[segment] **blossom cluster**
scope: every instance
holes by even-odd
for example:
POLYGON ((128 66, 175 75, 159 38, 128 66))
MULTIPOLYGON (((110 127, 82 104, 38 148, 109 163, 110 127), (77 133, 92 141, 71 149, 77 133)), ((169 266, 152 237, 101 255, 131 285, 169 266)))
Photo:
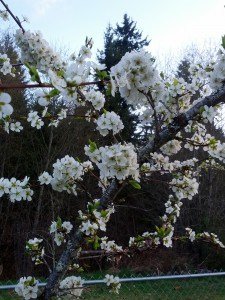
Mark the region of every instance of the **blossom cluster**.
POLYGON ((50 126, 57 127, 58 127, 59 124, 61 120, 65 119, 67 117, 67 113, 68 109, 64 108, 61 109, 56 115, 52 115, 52 114, 48 112, 48 107, 46 106, 44 110, 42 112, 42 118, 43 118, 47 117, 50 121, 48 125, 50 128, 50 126))
POLYGON ((32 299, 36 299, 37 298, 38 288, 38 283, 39 283, 34 277, 28 276, 29 277, 24 277, 20 278, 19 282, 16 286, 15 288, 15 292, 20 296, 21 296, 26 300, 32 299))
POLYGON ((158 236, 157 232, 151 232, 153 233, 147 232, 145 232, 141 235, 136 236, 138 237, 130 237, 129 242, 129 247, 140 248, 151 246, 152 247, 158 246, 161 242, 160 243, 160 239, 158 236))
POLYGON ((180 200, 172 195, 169 195, 169 199, 168 200, 165 204, 166 209, 166 213, 162 218, 164 222, 168 222, 175 223, 180 215, 180 211, 181 207, 183 204, 180 200))
POLYGON ((225 49, 221 48, 218 52, 217 55, 217 59, 215 64, 213 67, 211 72, 210 73, 210 83, 209 81, 210 86, 214 91, 224 85, 225 75, 225 49))
POLYGON ((76 190, 77 186, 77 182, 82 180, 82 175, 83 177, 84 173, 92 169, 92 164, 88 161, 83 163, 79 162, 72 157, 71 157, 67 155, 63 158, 57 160, 53 165, 53 172, 52 176, 47 172, 43 172, 39 177, 39 181, 41 185, 46 184, 46 185, 51 184, 52 188, 57 191, 59 192, 66 191, 69 193, 77 194, 76 190))
POLYGON ((60 282, 59 289, 62 290, 62 295, 64 295, 64 294, 68 297, 65 299, 74 299, 74 297, 77 298, 81 296, 83 289, 84 280, 81 277, 71 276, 66 278, 60 282))
POLYGON ((35 91, 35 97, 37 98, 38 102, 39 105, 42 106, 46 107, 47 106, 50 104, 51 97, 51 93, 47 93, 49 92, 42 90, 38 89, 40 90, 35 91))
POLYGON ((105 253, 116 252, 121 252, 123 251, 122 246, 118 246, 115 242, 114 240, 108 240, 108 236, 107 238, 106 236, 101 238, 100 248, 105 251, 107 252, 105 253))
MULTIPOLYGON (((82 46, 77 56, 73 53, 67 62, 63 61, 59 54, 53 51, 45 39, 44 40, 40 32, 32 33, 29 30, 24 33, 19 29, 16 33, 15 37, 17 44, 20 48, 21 52, 21 60, 34 74, 33 80, 40 82, 40 79, 36 68, 41 72, 48 76, 50 82, 56 89, 53 93, 37 92, 36 94, 40 105, 47 106, 50 102, 52 97, 60 94, 66 102, 75 104, 77 106, 85 104, 85 96, 77 97, 83 93, 78 93, 77 89, 78 85, 87 80, 89 75, 91 74, 91 70, 101 70, 106 67, 103 65, 99 65, 93 62, 87 61, 91 56, 92 41, 87 40, 85 45, 82 46)), ((97 100, 93 99, 93 106, 99 109, 104 103, 103 95, 100 93, 91 91, 92 92, 87 92, 87 98, 92 95, 97 96, 101 95, 101 97, 97 97, 97 100)))
POLYGON ((186 125, 185 132, 190 133, 193 135, 188 139, 186 139, 186 144, 185 142, 184 147, 190 151, 193 151, 193 149, 199 149, 200 146, 204 146, 205 145, 206 129, 204 124, 199 123, 192 121, 191 120, 187 126, 186 125))
POLYGON ((0 18, 5 21, 8 21, 8 16, 9 18, 8 12, 5 10, 0 10, 0 18))
POLYGON ((178 141, 177 139, 173 139, 175 140, 172 140, 168 142, 160 148, 163 153, 164 154, 168 155, 168 156, 176 154, 180 151, 182 147, 181 146, 181 141, 178 141))
POLYGON ((11 115, 13 112, 13 107, 9 103, 11 102, 11 98, 9 94, 8 93, 0 92, 0 120, 6 117, 11 115))
POLYGON ((118 276, 114 276, 112 275, 106 274, 104 281, 109 288, 110 288, 110 292, 114 293, 119 294, 119 290, 121 287, 121 285, 120 280, 118 276))
POLYGON ((37 68, 42 72, 47 73, 49 69, 59 69, 63 67, 63 63, 58 53, 56 53, 52 50, 47 41, 43 39, 42 34, 39 32, 33 33, 28 30, 24 32, 20 29, 16 30, 15 38, 16 42, 21 51, 21 55, 20 60, 24 63, 28 63, 37 68))
POLYGON ((11 76, 15 76, 12 71, 12 66, 10 62, 10 60, 6 54, 0 54, 0 72, 4 75, 10 74, 11 76))
POLYGON ((221 242, 216 234, 207 232, 204 232, 196 234, 191 228, 187 227, 186 230, 187 235, 191 242, 193 242, 198 239, 203 239, 209 242, 222 248, 225 248, 225 245, 221 242))
POLYGON ((130 237, 129 242, 129 247, 134 248, 152 248, 157 247, 162 244, 163 245, 168 248, 173 246, 172 245, 172 240, 174 232, 174 227, 173 227, 169 222, 165 223, 160 227, 156 226, 156 231, 152 232, 145 232, 141 235, 139 235, 136 237, 130 237))
POLYGON ((140 51, 134 51, 125 54, 117 65, 111 68, 111 73, 110 73, 113 96, 118 88, 122 97, 134 108, 141 108, 139 112, 139 119, 144 124, 148 123, 152 124, 159 116, 163 127, 170 123, 177 114, 185 112, 189 109, 191 105, 201 101, 203 96, 209 95, 210 89, 207 83, 210 73, 213 68, 214 63, 211 61, 205 64, 200 63, 190 66, 190 72, 192 76, 190 83, 187 83, 182 77, 174 78, 167 77, 162 73, 159 74, 155 66, 155 60, 150 54, 142 50, 140 51), (192 97, 198 90, 200 97, 193 102, 192 97))
POLYGON ((187 227, 188 228, 185 228, 187 234, 190 241, 192 242, 196 239, 196 235, 195 230, 194 232, 191 228, 187 227))
POLYGON ((169 157, 160 153, 155 152, 150 154, 152 159, 151 163, 144 163, 141 167, 141 171, 142 171, 148 174, 155 171, 159 171, 163 173, 166 172, 172 173, 170 172, 176 172, 183 169, 183 168, 188 169, 190 169, 194 167, 197 161, 197 159, 195 158, 183 161, 173 160, 175 161, 170 161, 169 157))
POLYGON ((84 94, 87 101, 91 103, 95 110, 99 111, 100 110, 104 107, 105 102, 105 98, 103 94, 101 92, 97 91, 96 91, 92 89, 92 90, 89 91, 84 94))
POLYGON ((35 265, 41 264, 43 263, 44 249, 42 245, 43 239, 33 238, 35 239, 29 239, 26 243, 26 249, 27 253, 31 256, 32 261, 36 262, 35 263, 35 265))
POLYGON ((112 88, 112 94, 114 95, 117 87, 122 97, 126 99, 127 103, 131 105, 135 108, 138 108, 142 106, 147 104, 147 97, 142 93, 147 93, 150 89, 156 93, 159 93, 163 98, 163 93, 164 89, 162 87, 161 79, 157 70, 154 63, 155 60, 150 53, 140 50, 142 51, 134 51, 125 54, 117 65, 111 68, 111 72, 110 72, 112 88))
POLYGON ((52 126, 57 127, 59 124, 59 122, 67 117, 67 110, 69 109, 61 109, 57 114, 57 118, 56 118, 50 122, 49 126, 52 126))
POLYGON ((204 124, 193 122, 189 122, 189 124, 185 129, 185 131, 189 133, 191 132, 193 134, 191 138, 186 139, 186 143, 184 146, 187 150, 193 151, 193 149, 199 149, 200 146, 204 151, 209 153, 211 157, 215 157, 221 160, 225 159, 225 144, 223 143, 222 143, 213 136, 207 133, 207 130, 204 124))
MULTIPOLYGON (((93 67, 101 68, 105 66, 98 66, 94 63, 85 61, 86 56, 85 58, 78 57, 75 61, 71 62, 65 66, 63 72, 55 72, 51 70, 48 71, 48 75, 51 82, 57 91, 59 91, 64 101, 69 104, 73 104, 75 107, 80 106, 84 106, 88 100, 90 102, 95 110, 100 110, 104 106, 105 100, 104 96, 101 92, 93 90, 87 91, 81 91, 80 87, 78 92, 77 87, 83 82, 87 81, 93 67)), ((48 99, 47 104, 50 99, 48 99)))
POLYGON ((104 112, 96 121, 97 126, 97 130, 99 131, 102 136, 105 136, 110 132, 108 131, 112 131, 113 135, 114 135, 121 131, 124 127, 124 126, 119 116, 114 112, 104 112))
POLYGON ((108 185, 108 179, 116 178, 119 180, 124 180, 129 177, 131 177, 136 180, 139 180, 139 169, 138 171, 139 166, 137 162, 137 155, 134 148, 133 144, 130 143, 122 145, 121 143, 110 146, 100 147, 98 150, 97 145, 93 146, 93 142, 90 146, 85 146, 85 154, 89 156, 90 160, 95 163, 98 167, 100 171, 100 177, 105 184, 108 185))
POLYGON ((213 123, 213 122, 215 118, 218 113, 218 107, 214 106, 216 107, 209 106, 211 107, 205 105, 204 107, 204 111, 202 112, 202 116, 204 120, 204 123, 208 123, 207 122, 213 123))
POLYGON ((194 176, 195 172, 192 170, 198 160, 194 158, 192 160, 188 160, 181 162, 177 160, 170 162, 168 156, 165 156, 160 153, 151 153, 152 163, 144 163, 141 167, 141 171, 148 175, 153 172, 158 171, 172 174, 174 178, 169 182, 170 187, 174 193, 176 197, 180 200, 184 198, 192 199, 195 194, 197 194, 198 190, 199 184, 194 176))
POLYGON ((217 245, 222 248, 225 248, 225 246, 219 239, 217 235, 213 233, 204 232, 200 234, 200 237, 210 241, 214 244, 217 245))
POLYGON ((38 116, 38 112, 36 111, 30 111, 28 114, 28 116, 27 121, 31 123, 31 126, 36 128, 37 129, 41 129, 41 128, 44 124, 43 120, 38 116))
POLYGON ((178 178, 173 178, 171 182, 170 183, 172 186, 172 190, 175 194, 178 199, 188 198, 190 201, 198 192, 198 190, 199 184, 196 179, 192 177, 192 172, 185 171, 185 175, 182 175, 178 178))
POLYGON ((66 235, 69 234, 73 227, 73 225, 68 221, 66 221, 62 222, 61 218, 58 217, 57 221, 53 221, 50 227, 50 233, 53 234, 54 234, 54 240, 57 245, 58 246, 59 246, 63 243, 66 242, 66 235))
POLYGON ((4 129, 8 134, 11 131, 15 132, 19 132, 24 129, 23 128, 23 127, 20 122, 11 122, 5 121, 4 125, 4 129))
MULTIPOLYGON (((48 125, 49 127, 51 126, 58 127, 60 121, 66 118, 68 109, 66 109, 62 108, 57 114, 57 115, 52 116, 49 112, 48 114, 48 109, 47 105, 43 111, 42 110, 42 115, 41 117, 39 116, 37 111, 33 111, 33 110, 28 113, 27 121, 31 124, 31 127, 33 127, 37 129, 41 129, 44 125, 43 117, 44 119, 47 115, 47 117, 50 121, 48 125)), ((11 122, 8 126, 12 131, 16 131, 18 132, 23 129, 20 122, 16 122, 15 124, 11 122)), ((43 99, 39 98, 42 104, 43 99)))
POLYGON ((105 231, 106 231, 106 225, 110 218, 110 214, 114 213, 114 207, 110 206, 106 209, 100 209, 101 203, 100 205, 100 200, 96 199, 92 202, 88 202, 87 207, 87 213, 83 213, 80 209, 78 212, 79 214, 79 218, 82 222, 79 228, 81 232, 88 236, 94 236, 97 232, 98 230, 105 231))
POLYGON ((14 203, 16 201, 20 201, 24 200, 31 201, 32 199, 33 191, 29 186, 29 182, 28 184, 29 179, 30 178, 26 177, 22 181, 15 179, 17 178, 11 178, 10 180, 5 178, 0 178, 0 196, 1 198, 4 194, 8 195, 10 201, 14 203))

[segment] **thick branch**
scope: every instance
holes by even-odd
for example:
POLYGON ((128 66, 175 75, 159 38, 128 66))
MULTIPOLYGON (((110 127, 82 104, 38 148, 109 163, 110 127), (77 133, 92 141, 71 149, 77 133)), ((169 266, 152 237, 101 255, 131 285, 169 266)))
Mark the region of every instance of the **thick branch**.
MULTIPOLYGON (((57 287, 57 285, 63 276, 66 272, 68 268, 68 266, 71 262, 73 258, 77 258, 79 250, 80 245, 82 241, 83 235, 78 229, 75 233, 72 233, 71 238, 68 242, 66 246, 66 248, 63 252, 58 262, 56 267, 50 275, 47 282, 44 295, 41 295, 39 299, 50 299, 51 295, 55 294, 55 290, 57 287)), ((113 181, 109 187, 105 192, 100 200, 101 206, 101 208, 106 208, 108 204, 117 190, 119 186, 119 185, 116 180, 113 180, 113 181)))
POLYGON ((196 104, 186 112, 174 118, 173 122, 171 123, 161 131, 158 138, 150 142, 139 151, 138 155, 139 163, 143 163, 146 159, 149 153, 157 151, 161 146, 174 139, 177 133, 187 126, 188 122, 194 119, 199 114, 200 108, 206 106, 210 107, 211 106, 215 106, 220 103, 225 102, 225 86, 224 86, 211 95, 204 98, 196 104))
MULTIPOLYGON (((165 129, 160 132, 156 140, 149 142, 147 145, 140 149, 139 154, 138 152, 139 163, 143 163, 151 152, 157 151, 158 149, 169 141, 173 139, 177 133, 187 126, 188 122, 198 116, 201 107, 205 106, 214 106, 222 102, 225 102, 225 86, 218 90, 218 91, 203 99, 191 108, 191 109, 175 118, 172 123, 168 125, 165 129)), ((76 258, 77 256, 79 247, 83 236, 81 232, 77 231, 72 237, 68 243, 58 262, 56 267, 50 275, 46 286, 44 294, 41 299, 50 299, 51 295, 53 295, 58 283, 63 276, 66 272, 67 268, 73 257, 76 258)), ((111 184, 107 189, 103 195, 100 200, 102 208, 106 208, 107 206, 112 200, 118 189, 119 185, 117 181, 113 180, 111 184)))

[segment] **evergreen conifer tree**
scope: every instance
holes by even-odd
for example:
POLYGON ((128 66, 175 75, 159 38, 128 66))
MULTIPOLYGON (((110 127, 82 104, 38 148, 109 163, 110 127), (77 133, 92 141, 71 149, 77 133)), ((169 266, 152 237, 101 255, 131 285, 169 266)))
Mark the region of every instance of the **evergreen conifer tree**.
MULTIPOLYGON (((104 37, 104 50, 100 51, 98 55, 98 60, 101 64, 105 64, 107 68, 107 71, 109 71, 111 67, 118 63, 123 56, 124 56, 126 52, 130 52, 134 50, 139 50, 145 46, 148 46, 150 42, 147 38, 142 39, 142 33, 137 28, 136 22, 135 22, 125 13, 121 26, 117 23, 114 29, 110 24, 107 28, 104 37)), ((125 140, 129 141, 133 141, 139 137, 135 133, 136 127, 138 122, 137 117, 132 112, 131 108, 117 93, 115 97, 107 96, 108 101, 105 108, 110 111, 114 111, 121 116, 124 125, 124 129, 121 135, 125 140)))

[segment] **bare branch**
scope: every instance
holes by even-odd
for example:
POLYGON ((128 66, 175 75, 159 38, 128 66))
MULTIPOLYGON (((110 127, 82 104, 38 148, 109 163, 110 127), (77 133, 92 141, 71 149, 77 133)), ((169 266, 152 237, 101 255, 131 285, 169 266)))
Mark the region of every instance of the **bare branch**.
MULTIPOLYGON (((0 90, 20 89, 24 89, 39 88, 53 88, 55 87, 51 84, 47 83, 23 84, 1 84, 0 82, 0 90)), ((95 85, 102 83, 102 81, 94 81, 90 82, 84 82, 79 84, 78 86, 82 86, 95 85)), ((80 96, 80 92, 79 90, 79 94, 80 96)))
POLYGON ((6 10, 14 20, 21 29, 24 34, 25 32, 25 31, 21 23, 21 22, 17 16, 15 16, 9 8, 7 4, 2 0, 0 0, 0 4, 1 2, 2 4, 5 8, 6 10))

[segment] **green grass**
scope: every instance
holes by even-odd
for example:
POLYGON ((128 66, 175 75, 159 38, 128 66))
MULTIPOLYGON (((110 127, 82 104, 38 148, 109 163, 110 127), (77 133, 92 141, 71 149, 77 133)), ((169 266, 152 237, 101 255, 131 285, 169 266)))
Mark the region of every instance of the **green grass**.
POLYGON ((169 280, 164 280, 143 282, 129 283, 123 283, 119 295, 114 295, 109 292, 106 287, 102 286, 88 287, 84 294, 84 299, 89 299, 110 300, 114 299, 141 300, 180 300, 178 299, 187 300, 220 300, 225 299, 225 278, 217 278, 213 278, 195 279, 169 280))
MULTIPOLYGON (((225 277, 209 277, 207 278, 200 278, 173 280, 165 280, 149 281, 132 283, 122 283, 119 295, 115 295, 109 292, 109 289, 104 284, 93 286, 85 287, 84 291, 82 295, 82 299, 93 300, 91 299, 106 300, 111 300, 115 299, 126 300, 225 300, 225 277)), ((13 300, 22 299, 15 295, 13 291, 0 291, 0 300, 13 300)), ((85 277, 92 280, 94 276, 96 279, 103 278, 103 274, 96 273, 85 277)))

